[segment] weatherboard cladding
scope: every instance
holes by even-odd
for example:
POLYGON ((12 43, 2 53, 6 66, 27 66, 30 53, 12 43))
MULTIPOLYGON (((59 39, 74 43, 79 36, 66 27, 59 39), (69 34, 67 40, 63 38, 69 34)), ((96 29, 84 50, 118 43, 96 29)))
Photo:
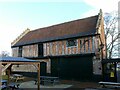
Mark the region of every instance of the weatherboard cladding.
POLYGON ((24 36, 15 44, 14 43, 13 48, 14 46, 18 46, 30 44, 42 42, 45 42, 55 40, 65 39, 69 38, 78 37, 90 35, 94 35, 96 31, 96 26, 98 18, 98 15, 97 15, 95 16, 94 16, 82 19, 72 21, 63 23, 61 24, 51 26, 47 27, 34 30, 29 32, 24 36))

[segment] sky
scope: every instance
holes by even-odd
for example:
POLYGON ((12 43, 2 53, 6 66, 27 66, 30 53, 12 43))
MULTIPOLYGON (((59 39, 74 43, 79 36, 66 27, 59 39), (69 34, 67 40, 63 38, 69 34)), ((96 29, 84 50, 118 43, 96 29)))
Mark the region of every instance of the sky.
POLYGON ((74 20, 90 16, 93 16, 98 14, 100 9, 104 10, 103 11, 103 13, 108 12, 108 13, 118 9, 118 1, 120 0, 56 0, 58 1, 52 0, 0 0, 0 42, 1 40, 0 49, 0 54, 2 51, 6 51, 10 53, 11 56, 11 42, 17 38, 20 34, 28 28, 31 30, 35 30, 35 29, 49 26, 57 24, 74 20))

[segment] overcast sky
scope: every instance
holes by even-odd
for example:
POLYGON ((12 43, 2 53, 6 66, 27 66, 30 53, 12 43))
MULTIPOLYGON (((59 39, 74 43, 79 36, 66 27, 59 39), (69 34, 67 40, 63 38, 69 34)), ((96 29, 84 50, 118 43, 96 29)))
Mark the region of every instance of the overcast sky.
POLYGON ((17 38, 26 28, 29 28, 31 30, 48 26, 65 22, 78 19, 85 17, 92 16, 98 14, 100 9, 102 9, 104 13, 107 12, 109 12, 108 13, 118 9, 118 1, 120 0, 62 0, 57 0, 57 2, 54 1, 56 0, 49 0, 49 3, 48 0, 0 0, 0 42, 1 40, 0 48, 0 52, 3 51, 9 51, 7 52, 11 53, 11 42, 17 38))

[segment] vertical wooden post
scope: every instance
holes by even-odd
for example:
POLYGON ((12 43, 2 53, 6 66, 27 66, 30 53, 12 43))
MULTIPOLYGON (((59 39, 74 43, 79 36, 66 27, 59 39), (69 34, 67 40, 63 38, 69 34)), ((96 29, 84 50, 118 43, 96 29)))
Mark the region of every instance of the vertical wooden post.
POLYGON ((10 82, 10 69, 12 68, 9 67, 7 72, 8 74, 8 85, 10 82))
POLYGON ((40 90, 40 63, 38 63, 38 90, 40 90))

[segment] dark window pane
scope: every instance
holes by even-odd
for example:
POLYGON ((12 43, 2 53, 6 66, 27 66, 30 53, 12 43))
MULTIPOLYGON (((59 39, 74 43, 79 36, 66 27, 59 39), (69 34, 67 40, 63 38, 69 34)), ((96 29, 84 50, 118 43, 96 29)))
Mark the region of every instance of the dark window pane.
POLYGON ((67 41, 67 47, 76 46, 77 44, 76 45, 76 40, 75 39, 71 39, 67 41))
POLYGON ((22 46, 20 46, 18 52, 18 57, 22 57, 22 46))
POLYGON ((38 56, 41 57, 43 56, 43 44, 38 44, 38 56))

